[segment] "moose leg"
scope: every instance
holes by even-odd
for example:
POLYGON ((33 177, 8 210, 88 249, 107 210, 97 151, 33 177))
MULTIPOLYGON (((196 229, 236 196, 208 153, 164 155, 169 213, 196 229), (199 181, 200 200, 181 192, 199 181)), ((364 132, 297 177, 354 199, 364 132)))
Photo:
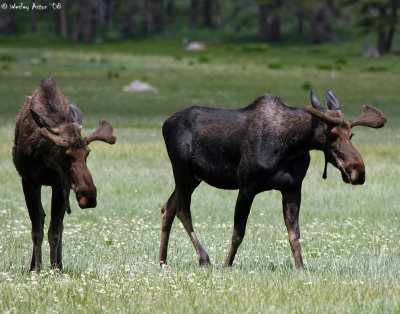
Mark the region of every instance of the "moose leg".
POLYGON ((50 264, 52 268, 57 268, 62 271, 62 244, 63 222, 64 216, 68 206, 66 196, 70 193, 66 193, 65 189, 61 186, 52 186, 51 219, 50 224, 48 232, 48 238, 50 249, 50 264))
POLYGON ((243 189, 240 189, 239 192, 235 208, 234 221, 234 226, 232 236, 232 241, 230 250, 228 256, 224 265, 224 267, 232 266, 236 253, 238 248, 242 242, 245 234, 246 225, 251 206, 255 195, 243 189))
POLYGON ((162 228, 160 248, 159 257, 159 261, 160 265, 166 264, 167 256, 168 243, 171 229, 176 213, 177 207, 177 202, 176 191, 175 189, 165 204, 161 207, 162 219, 162 228))
POLYGON ((31 262, 30 271, 34 271, 39 272, 42 266, 42 245, 44 233, 43 231, 45 215, 41 202, 41 186, 33 184, 26 179, 22 179, 23 191, 24 191, 25 199, 31 221, 32 225, 32 230, 31 234, 33 245, 33 249, 31 262))
POLYGON ((195 248, 198 255, 199 266, 209 266, 211 265, 209 257, 201 245, 197 237, 193 227, 190 208, 191 199, 191 195, 193 191, 198 185, 201 182, 197 181, 193 182, 191 190, 187 188, 183 189, 183 193, 180 191, 178 191, 178 206, 177 215, 180 220, 185 228, 195 248))
POLYGON ((301 187, 293 191, 282 191, 282 199, 284 219, 288 232, 289 240, 292 252, 294 257, 295 263, 297 269, 304 269, 301 253, 300 232, 298 221, 301 199, 301 187))

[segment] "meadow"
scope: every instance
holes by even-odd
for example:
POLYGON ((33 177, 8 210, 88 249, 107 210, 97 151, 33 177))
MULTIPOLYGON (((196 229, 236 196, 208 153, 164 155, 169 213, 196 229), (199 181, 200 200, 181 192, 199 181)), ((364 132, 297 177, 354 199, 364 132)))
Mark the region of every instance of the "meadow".
MULTIPOLYGON (((371 312, 400 313, 400 227, 399 183, 400 171, 400 55, 394 55, 373 59, 361 59, 362 43, 312 46, 210 45, 205 52, 185 52, 179 42, 165 41, 120 43, 72 47, 3 44, 0 52, 0 312, 190 312, 285 313, 333 312, 350 313, 371 312), (338 94, 346 119, 360 116, 362 104, 377 106, 390 120, 383 129, 355 128, 353 142, 360 152, 366 165, 366 183, 360 187, 343 184, 339 171, 330 165, 327 180, 322 180, 323 154, 313 150, 311 165, 304 182, 300 225, 305 272, 295 270, 283 219, 280 192, 264 192, 256 197, 249 219, 246 236, 232 268, 222 269, 230 244, 236 191, 217 190, 202 183, 193 195, 192 208, 194 227, 213 264, 212 268, 199 268, 195 251, 178 218, 172 227, 167 266, 161 269, 157 263, 161 226, 160 208, 172 192, 174 185, 172 172, 161 134, 161 125, 167 117, 180 109, 194 105, 236 108, 245 106, 258 96, 267 92, 277 95, 287 103, 297 107, 309 105, 309 85, 322 100, 328 88, 338 94), (54 76, 61 92, 81 108, 83 115, 83 135, 87 134, 96 127, 99 119, 106 119, 114 125, 117 142, 113 147, 103 143, 92 143, 88 165, 98 190, 98 207, 81 211, 71 193, 72 214, 65 216, 63 246, 64 272, 50 270, 48 242, 45 238, 43 249, 43 270, 40 274, 28 273, 31 254, 30 223, 19 178, 11 159, 15 118, 27 95, 31 94, 44 76, 54 76), (121 89, 135 79, 150 83, 158 89, 154 92, 128 93, 121 89)), ((46 233, 49 222, 50 188, 44 187, 42 199, 47 216, 45 227, 46 233)))

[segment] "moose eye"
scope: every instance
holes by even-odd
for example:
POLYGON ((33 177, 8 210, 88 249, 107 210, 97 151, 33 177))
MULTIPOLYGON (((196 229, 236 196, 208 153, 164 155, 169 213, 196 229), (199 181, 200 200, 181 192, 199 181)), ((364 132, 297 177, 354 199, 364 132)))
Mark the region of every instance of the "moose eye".
POLYGON ((335 140, 339 137, 338 136, 337 134, 333 132, 330 132, 329 131, 328 136, 331 140, 335 140))

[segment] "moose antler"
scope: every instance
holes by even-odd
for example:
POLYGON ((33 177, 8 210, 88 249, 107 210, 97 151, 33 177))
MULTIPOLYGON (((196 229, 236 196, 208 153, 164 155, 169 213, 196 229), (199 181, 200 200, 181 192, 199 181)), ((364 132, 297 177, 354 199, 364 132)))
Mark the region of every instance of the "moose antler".
POLYGON ((350 120, 350 124, 352 128, 353 127, 359 125, 375 128, 380 128, 384 126, 387 121, 387 118, 383 116, 382 112, 379 110, 371 106, 367 105, 363 105, 362 110, 362 115, 354 120, 350 120))
POLYGON ((111 124, 105 120, 100 120, 99 123, 99 127, 89 135, 83 139, 86 141, 87 145, 88 144, 93 141, 98 140, 103 141, 109 144, 113 144, 116 142, 116 138, 113 134, 113 128, 111 124))
POLYGON ((343 123, 343 118, 337 117, 333 117, 328 115, 328 111, 321 111, 310 106, 306 106, 306 108, 305 108, 307 112, 315 116, 321 120, 322 121, 330 125, 338 125, 342 123, 343 123))
POLYGON ((44 127, 43 126, 40 130, 42 135, 53 142, 56 145, 60 147, 64 147, 64 148, 68 147, 68 142, 63 138, 53 133, 48 129, 44 127))

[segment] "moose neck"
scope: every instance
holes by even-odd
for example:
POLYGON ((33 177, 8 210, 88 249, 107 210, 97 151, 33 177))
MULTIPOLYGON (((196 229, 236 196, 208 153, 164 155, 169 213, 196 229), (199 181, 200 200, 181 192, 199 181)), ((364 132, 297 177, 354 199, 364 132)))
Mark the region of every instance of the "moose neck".
POLYGON ((281 126, 283 132, 285 147, 282 147, 287 156, 294 156, 305 153, 314 149, 323 150, 325 140, 325 136, 323 130, 323 126, 319 121, 319 120, 313 117, 307 112, 305 110, 296 108, 296 110, 292 112, 286 112, 284 122, 281 126))
POLYGON ((310 150, 316 150, 325 151, 327 146, 326 141, 327 143, 327 137, 324 131, 326 127, 326 125, 321 122, 318 118, 312 116, 311 119, 310 125, 313 133, 312 140, 310 144, 310 150))

